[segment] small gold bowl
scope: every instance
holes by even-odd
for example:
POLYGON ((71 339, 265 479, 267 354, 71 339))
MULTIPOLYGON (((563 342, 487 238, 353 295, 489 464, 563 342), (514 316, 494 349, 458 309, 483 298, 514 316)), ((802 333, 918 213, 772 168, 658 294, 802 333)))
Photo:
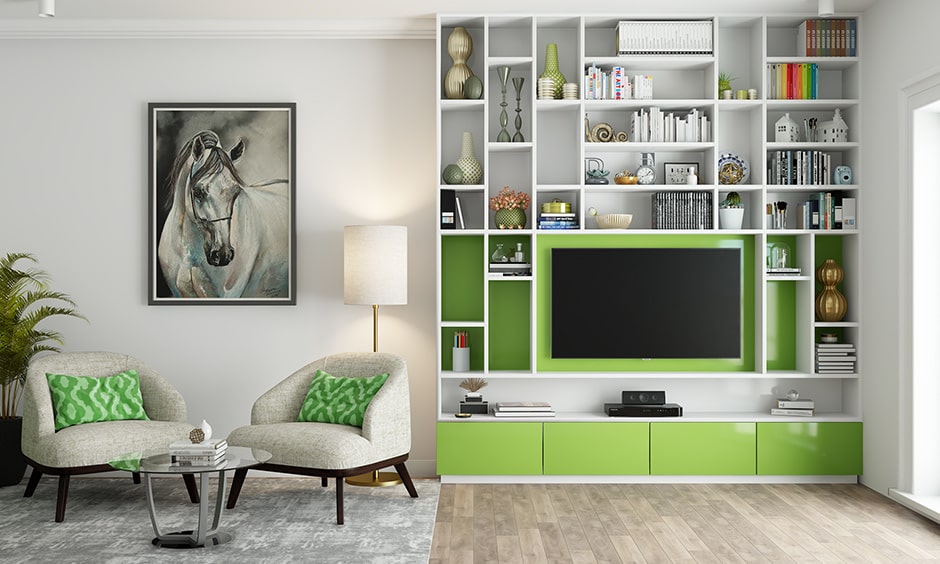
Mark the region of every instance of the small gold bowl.
POLYGON ((626 185, 630 185, 637 184, 638 180, 638 176, 615 176, 614 180, 616 184, 626 185))

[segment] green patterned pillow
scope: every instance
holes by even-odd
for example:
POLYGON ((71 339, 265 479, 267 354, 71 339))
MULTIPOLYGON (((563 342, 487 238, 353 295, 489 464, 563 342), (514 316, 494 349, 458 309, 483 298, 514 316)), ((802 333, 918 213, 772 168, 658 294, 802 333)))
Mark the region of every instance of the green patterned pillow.
POLYGON ((317 369, 297 419, 300 422, 320 422, 342 424, 361 427, 364 419, 364 413, 372 399, 389 377, 388 372, 371 377, 336 377, 317 369))
POLYGON ((122 420, 148 420, 143 404, 139 383, 138 373, 134 370, 130 370, 106 377, 74 376, 46 373, 54 409, 56 431, 72 425, 94 422, 122 420))

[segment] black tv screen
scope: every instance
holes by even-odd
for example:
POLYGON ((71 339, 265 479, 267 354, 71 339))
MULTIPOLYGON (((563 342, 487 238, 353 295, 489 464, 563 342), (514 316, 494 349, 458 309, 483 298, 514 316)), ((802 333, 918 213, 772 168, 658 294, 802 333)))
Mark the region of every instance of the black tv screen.
POLYGON ((741 358, 741 314, 742 252, 737 248, 554 248, 552 252, 551 279, 551 358, 572 358, 676 359, 681 358, 741 358))

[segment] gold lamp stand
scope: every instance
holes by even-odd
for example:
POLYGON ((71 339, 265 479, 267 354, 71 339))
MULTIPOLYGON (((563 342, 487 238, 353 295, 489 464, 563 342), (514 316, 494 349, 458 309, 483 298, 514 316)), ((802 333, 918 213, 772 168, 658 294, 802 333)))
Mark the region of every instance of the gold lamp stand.
MULTIPOLYGON (((385 472, 376 471, 368 473, 347 477, 345 481, 349 485, 369 487, 381 487, 392 486, 402 484, 402 481, 397 473, 389 471, 385 472)), ((373 303, 373 352, 378 352, 378 305, 373 303)))

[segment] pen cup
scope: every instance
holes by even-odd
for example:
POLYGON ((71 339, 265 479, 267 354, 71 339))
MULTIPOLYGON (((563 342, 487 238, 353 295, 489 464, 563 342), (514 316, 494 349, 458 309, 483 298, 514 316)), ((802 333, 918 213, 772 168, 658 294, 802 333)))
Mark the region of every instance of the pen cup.
POLYGON ((470 370, 470 347, 453 347, 453 363, 452 370, 455 372, 466 372, 470 370))

